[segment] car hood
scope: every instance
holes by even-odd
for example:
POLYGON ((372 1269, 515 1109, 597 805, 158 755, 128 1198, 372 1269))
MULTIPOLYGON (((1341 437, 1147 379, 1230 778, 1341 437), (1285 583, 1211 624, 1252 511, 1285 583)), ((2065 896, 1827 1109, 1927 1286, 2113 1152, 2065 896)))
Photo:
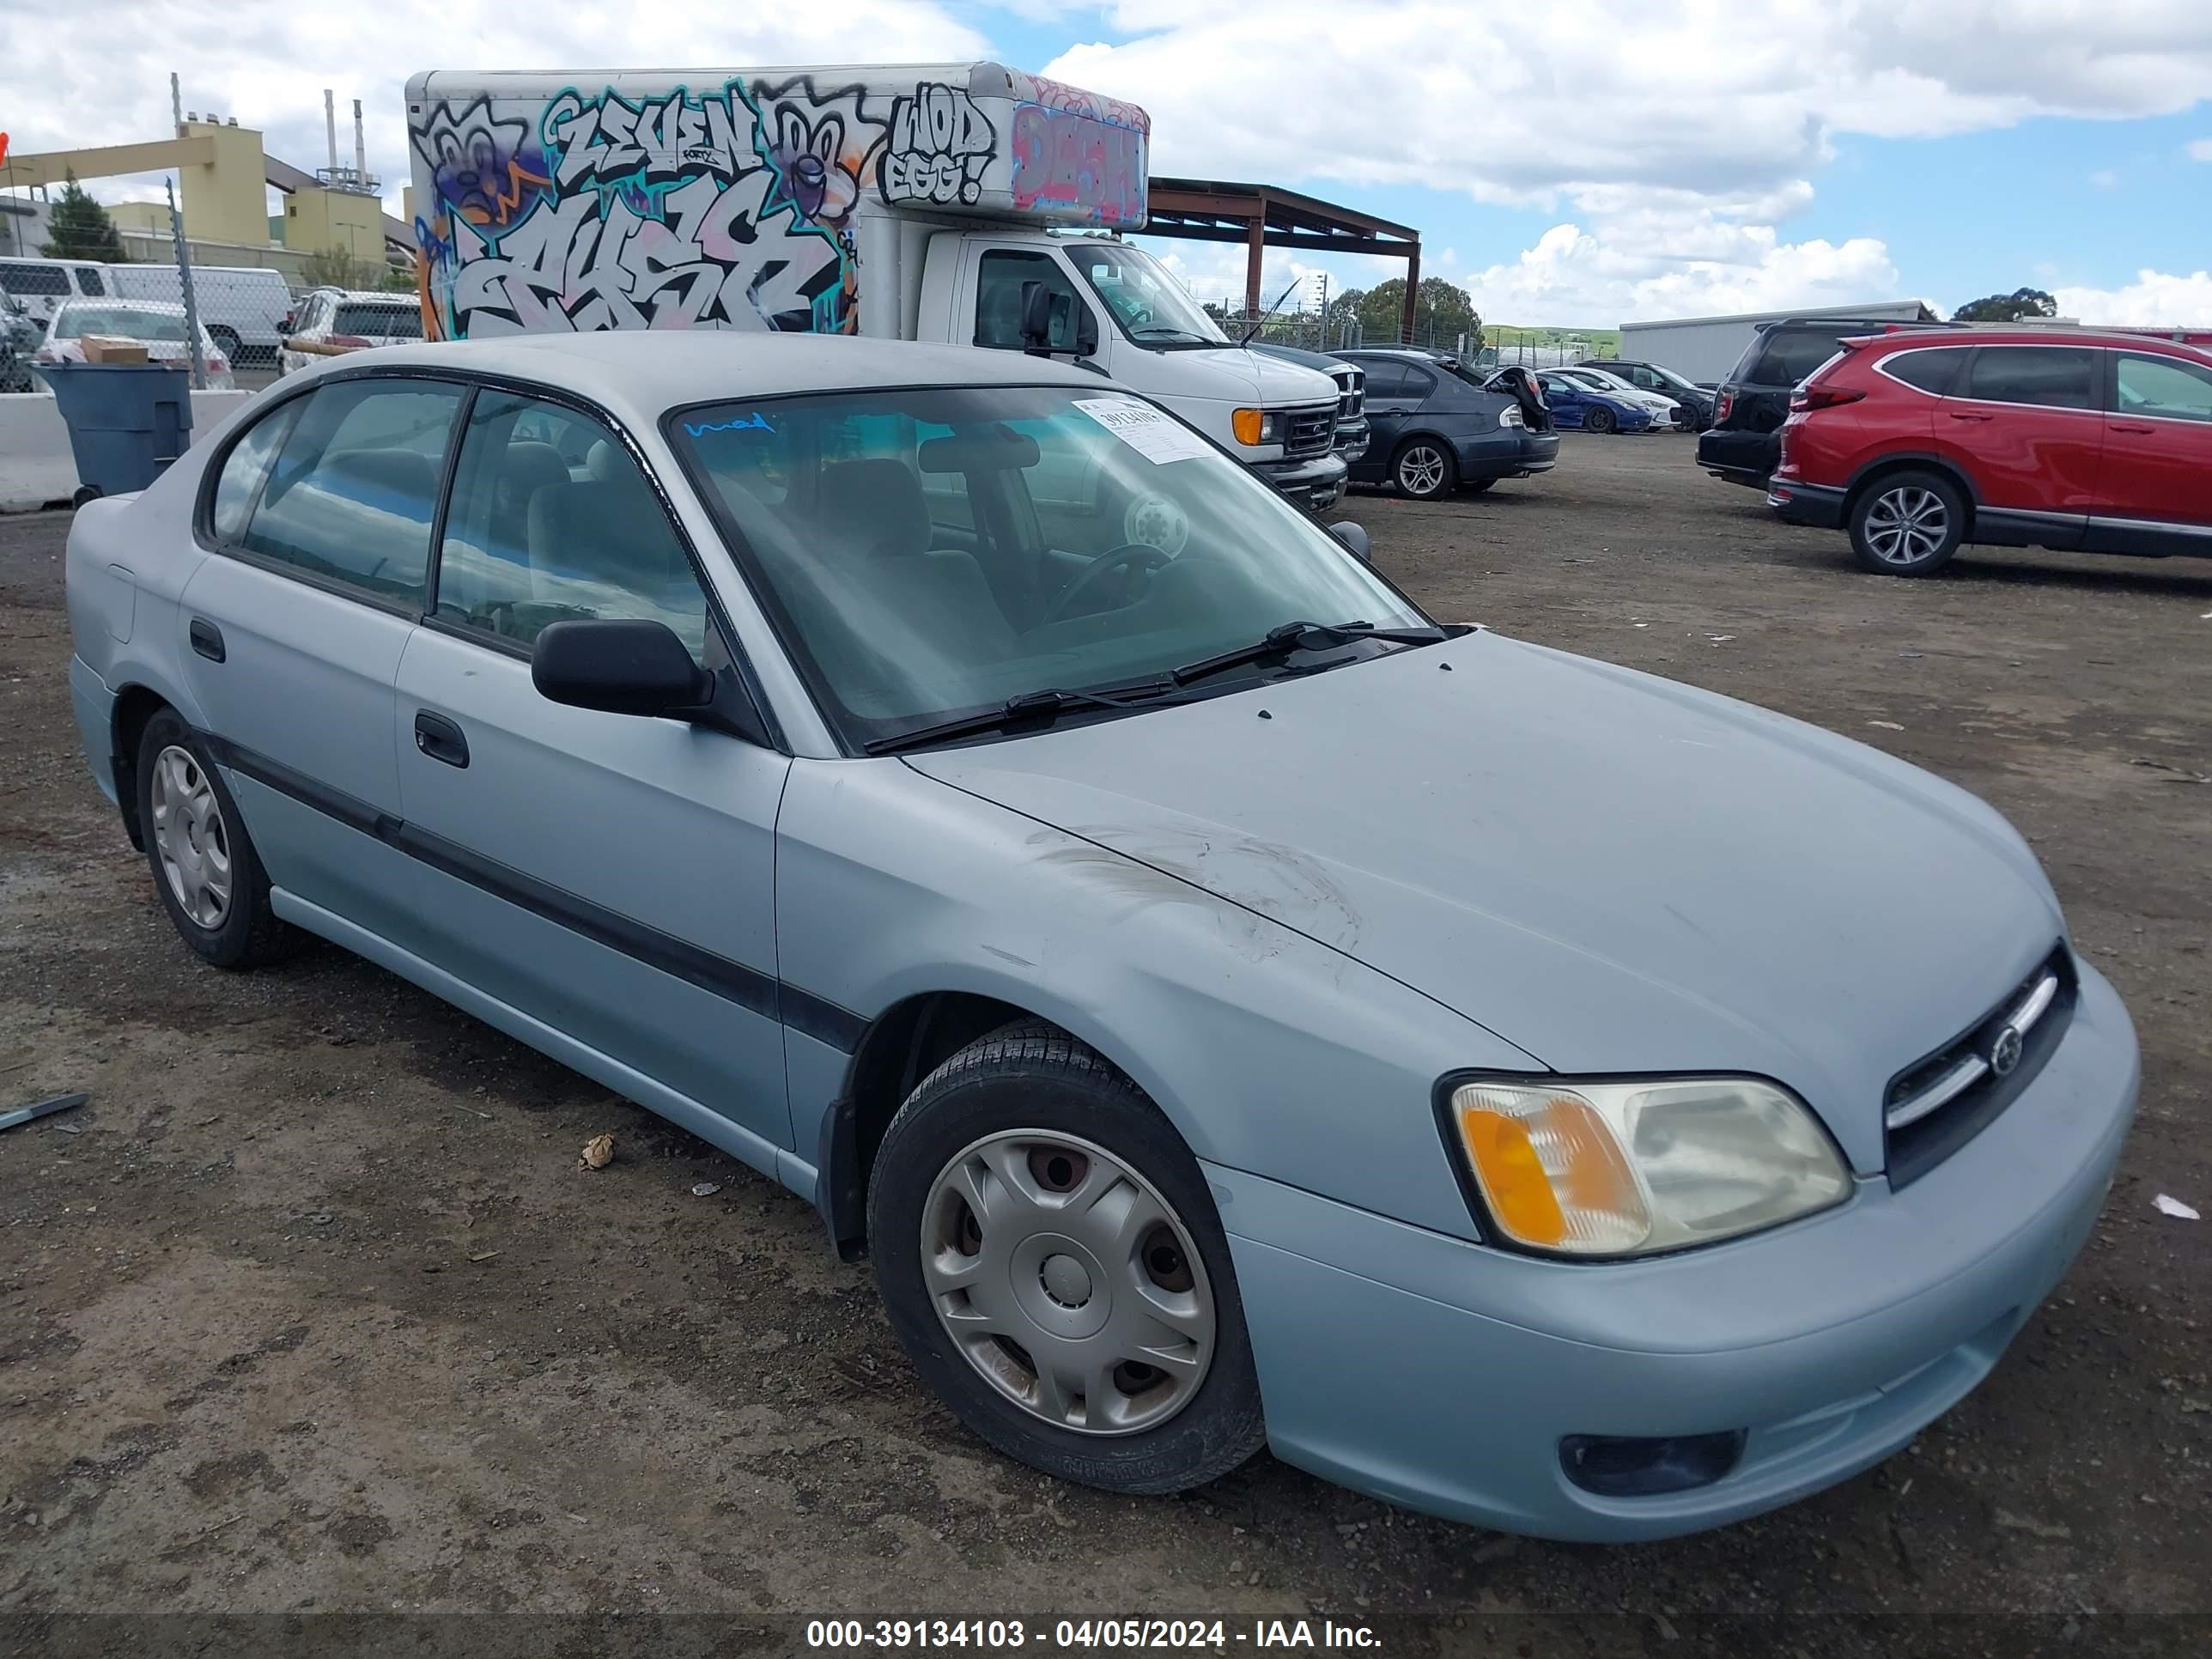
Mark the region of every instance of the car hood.
POLYGON ((1221 401, 1267 407, 1335 401, 1340 392, 1335 381, 1319 370, 1232 345, 1149 353, 1142 383, 1149 389, 1158 384, 1182 395, 1207 397, 1221 401))
POLYGON ((1204 701, 1030 737, 908 757, 918 770, 1258 911, 1422 992, 1562 1073, 1741 1072, 1782 1080, 1815 1107, 1863 1173, 1882 1165, 1881 1101, 1893 1075, 1975 1023, 2051 949, 2063 923, 2033 855, 1998 814, 1961 790, 1875 750, 1757 708, 1610 665, 1477 631, 1462 638, 1204 701))

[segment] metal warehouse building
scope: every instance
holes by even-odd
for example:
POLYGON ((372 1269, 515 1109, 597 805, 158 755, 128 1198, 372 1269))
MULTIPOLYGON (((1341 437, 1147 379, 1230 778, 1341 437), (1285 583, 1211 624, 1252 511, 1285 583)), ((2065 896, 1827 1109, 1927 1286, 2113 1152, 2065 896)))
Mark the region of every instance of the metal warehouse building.
POLYGON ((1718 382, 1731 370, 1760 325, 1792 318, 1858 318, 1885 320, 1936 320, 1936 314, 1916 299, 1728 316, 1624 324, 1620 328, 1621 359, 1654 362, 1698 383, 1718 382))

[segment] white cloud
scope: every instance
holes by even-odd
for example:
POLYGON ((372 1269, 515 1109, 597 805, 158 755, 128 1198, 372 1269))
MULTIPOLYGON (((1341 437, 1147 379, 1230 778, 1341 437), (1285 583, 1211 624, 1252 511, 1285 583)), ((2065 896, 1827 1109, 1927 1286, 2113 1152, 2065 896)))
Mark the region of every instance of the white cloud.
MULTIPOLYGON (((668 0, 635 0, 613 33, 598 10, 517 9, 482 0, 384 0, 369 24, 359 14, 271 0, 230 0, 216 16, 188 19, 165 0, 77 0, 38 24, 10 31, 6 82, 16 91, 36 86, 40 97, 18 99, 7 117, 15 153, 157 140, 172 132, 168 73, 178 70, 186 110, 216 112, 264 131, 266 153, 311 170, 327 161, 322 88, 337 93, 341 164, 353 164, 350 100, 362 100, 369 168, 385 179, 387 210, 395 213, 408 171, 403 88, 407 76, 424 69, 610 68, 609 59, 708 66, 949 61, 985 55, 986 40, 935 0, 842 0, 836 7, 703 9, 668 0)), ((89 185, 107 198, 161 195, 157 176, 89 185)))
POLYGON ((2142 269, 2132 283, 2113 289, 2061 286, 2052 291, 2060 314, 2085 323, 2139 326, 2212 326, 2212 271, 2201 270, 2187 275, 2173 275, 2142 269))
POLYGON ((2197 161, 2212 163, 2212 137, 2193 141, 2185 147, 2185 152, 2191 159, 2197 161))
POLYGON ((2105 168, 2097 170, 2088 174, 2088 182, 2096 188, 2109 191, 2118 188, 2121 181, 2120 174, 2113 169, 2105 168))

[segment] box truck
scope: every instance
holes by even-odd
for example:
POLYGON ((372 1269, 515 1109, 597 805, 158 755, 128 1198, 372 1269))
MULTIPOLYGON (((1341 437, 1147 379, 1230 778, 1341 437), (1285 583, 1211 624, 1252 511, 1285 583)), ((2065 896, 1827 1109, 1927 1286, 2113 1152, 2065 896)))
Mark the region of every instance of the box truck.
POLYGON ((433 338, 480 338, 526 331, 702 327, 843 333, 1030 352, 1082 362, 1170 407, 1295 498, 1324 507, 1340 494, 1346 465, 1334 452, 1339 387, 1316 371, 1245 349, 1223 332, 1170 271, 1121 236, 1146 223, 1149 117, 1134 105, 987 62, 923 66, 538 73, 428 71, 410 78, 406 91, 424 333, 433 338))

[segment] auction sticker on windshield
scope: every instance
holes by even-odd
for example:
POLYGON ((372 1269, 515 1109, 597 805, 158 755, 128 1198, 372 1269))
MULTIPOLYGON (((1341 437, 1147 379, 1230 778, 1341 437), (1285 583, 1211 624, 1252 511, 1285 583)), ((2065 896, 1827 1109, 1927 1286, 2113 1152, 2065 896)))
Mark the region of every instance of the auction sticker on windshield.
POLYGON ((1152 462, 1160 465, 1205 454, 1206 443, 1195 434, 1148 404, 1127 398, 1110 398, 1074 400, 1074 406, 1103 425, 1152 462))

